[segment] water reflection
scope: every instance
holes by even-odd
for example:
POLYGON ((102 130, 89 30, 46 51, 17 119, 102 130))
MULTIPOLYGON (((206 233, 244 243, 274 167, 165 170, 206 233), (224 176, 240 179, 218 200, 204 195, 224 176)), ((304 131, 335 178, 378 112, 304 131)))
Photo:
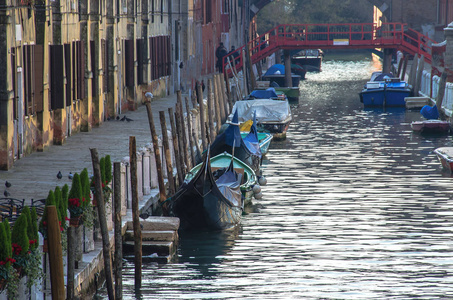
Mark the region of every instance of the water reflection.
MULTIPOLYGON (((233 235, 217 235, 203 234, 181 237, 178 262, 165 265, 151 264, 144 266, 144 299, 449 299, 453 298, 453 258, 451 240, 453 225, 451 175, 442 171, 433 150, 441 146, 451 146, 451 136, 423 136, 412 132, 410 122, 421 119, 419 112, 396 109, 364 109, 357 94, 376 67, 376 62, 369 58, 359 60, 343 60, 325 61, 322 73, 311 73, 301 86, 300 102, 292 107, 294 121, 289 128, 287 140, 273 143, 263 165, 268 184, 263 190, 263 199, 255 202, 260 206, 249 211, 243 218, 240 229, 233 235)), ((132 298, 133 278, 132 266, 128 265, 125 274, 125 298, 132 298)))

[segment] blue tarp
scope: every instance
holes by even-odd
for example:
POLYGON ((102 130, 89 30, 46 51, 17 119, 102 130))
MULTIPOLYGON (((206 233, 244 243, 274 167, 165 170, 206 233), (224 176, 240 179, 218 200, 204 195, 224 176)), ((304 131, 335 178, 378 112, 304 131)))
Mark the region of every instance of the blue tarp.
POLYGON ((423 106, 420 112, 423 117, 429 120, 438 119, 439 117, 437 106, 435 105, 432 107, 428 105, 424 105, 426 106, 423 106))
POLYGON ((269 75, 280 74, 284 75, 285 73, 285 66, 281 64, 275 64, 269 68, 266 72, 264 76, 269 75))
POLYGON ((257 99, 268 99, 278 97, 278 96, 274 88, 273 89, 272 87, 265 90, 255 90, 249 95, 257 99))
POLYGON ((261 154, 261 151, 258 138, 258 134, 256 118, 256 110, 253 116, 253 123, 250 129, 249 133, 243 140, 248 149, 254 154, 258 156, 262 155, 261 154))

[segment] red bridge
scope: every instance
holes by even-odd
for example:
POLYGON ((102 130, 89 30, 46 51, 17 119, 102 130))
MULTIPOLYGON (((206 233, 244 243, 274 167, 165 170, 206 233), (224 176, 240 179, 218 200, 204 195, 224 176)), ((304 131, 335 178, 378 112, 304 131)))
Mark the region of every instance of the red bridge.
MULTIPOLYGON (((375 23, 365 23, 353 24, 291 24, 279 25, 258 37, 252 40, 247 44, 250 54, 252 65, 280 50, 325 49, 371 49, 375 48, 386 49, 386 48, 399 50, 406 54, 415 55, 424 55, 426 62, 431 63, 431 46, 434 41, 420 33, 407 27, 407 24, 401 23, 383 23, 380 27, 375 23)), ((242 70, 244 63, 242 53, 245 49, 245 45, 234 51, 238 54, 235 60, 229 65, 227 60, 225 60, 223 66, 228 75, 232 76, 231 70, 233 63, 237 71, 242 70)))

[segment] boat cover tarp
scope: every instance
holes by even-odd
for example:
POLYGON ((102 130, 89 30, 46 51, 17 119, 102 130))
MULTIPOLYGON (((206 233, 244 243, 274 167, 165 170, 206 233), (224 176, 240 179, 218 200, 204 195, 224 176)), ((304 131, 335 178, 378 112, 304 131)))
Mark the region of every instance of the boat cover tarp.
POLYGON ((277 98, 278 96, 275 90, 275 88, 271 87, 265 90, 254 90, 250 95, 250 96, 258 99, 277 98))
MULTIPOLYGON (((238 120, 242 123, 253 118, 254 113, 256 112, 256 119, 258 123, 267 122, 274 122, 279 123, 284 121, 290 119, 291 113, 290 107, 288 101, 275 100, 265 99, 254 99, 256 100, 238 101, 234 104, 233 111, 237 111, 239 116, 238 120)), ((231 115, 227 118, 230 120, 232 119, 233 115, 231 115)))
POLYGON ((243 140, 247 147, 247 148, 252 149, 254 154, 259 152, 260 154, 261 152, 260 145, 259 143, 257 126, 256 117, 256 111, 253 116, 253 122, 249 133, 243 140))
MULTIPOLYGON (((242 148, 250 154, 261 157, 261 153, 258 140, 256 141, 257 147, 253 145, 253 141, 249 140, 248 139, 247 144, 242 138, 239 127, 238 115, 238 111, 236 109, 232 117, 232 120, 227 129, 222 133, 218 135, 210 147, 213 155, 217 155, 226 150, 228 153, 233 146, 236 148, 242 148), (229 149, 224 149, 226 144, 229 146, 229 149)), ((239 154, 237 149, 235 152, 239 154)), ((243 102, 248 102, 247 100, 243 102)))
POLYGON ((284 75, 285 73, 285 66, 281 64, 274 64, 267 70, 264 76, 269 75, 281 74, 284 75))
POLYGON ((424 105, 426 106, 423 106, 420 112, 423 117, 429 120, 434 120, 439 118, 439 115, 438 110, 436 105, 435 105, 432 107, 428 105, 424 105))

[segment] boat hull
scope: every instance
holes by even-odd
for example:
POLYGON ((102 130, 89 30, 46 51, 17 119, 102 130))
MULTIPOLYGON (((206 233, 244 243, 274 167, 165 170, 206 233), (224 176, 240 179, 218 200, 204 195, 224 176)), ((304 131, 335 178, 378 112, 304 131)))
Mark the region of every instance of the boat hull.
POLYGON ((406 105, 405 98, 410 96, 410 89, 388 89, 380 88, 378 89, 365 89, 360 93, 360 97, 365 107, 405 107, 406 105))
MULTIPOLYGON (((265 133, 263 132, 259 132, 258 135, 258 139, 260 147, 261 153, 264 155, 268 152, 270 144, 273 138, 272 134, 265 133)), ((250 133, 246 132, 241 132, 241 136, 244 138, 245 137, 250 133)))
MULTIPOLYGON (((285 75, 279 74, 274 74, 270 75, 263 75, 262 78, 265 81, 270 81, 272 85, 272 82, 276 82, 279 86, 280 87, 287 87, 285 81, 285 75)), ((301 81, 301 76, 292 74, 291 79, 292 77, 292 87, 299 87, 300 79, 301 81)))
POLYGON ((435 149, 434 152, 437 156, 441 164, 444 169, 449 171, 452 172, 453 168, 453 147, 442 147, 435 149))
POLYGON ((450 124, 448 121, 434 120, 426 120, 424 121, 415 121, 411 123, 411 127, 415 132, 424 133, 434 133, 445 134, 449 133, 450 129, 450 124))
MULTIPOLYGON (((252 189, 255 184, 257 184, 257 180, 256 173, 245 163, 239 159, 235 157, 233 160, 233 166, 236 172, 241 173, 243 177, 243 182, 240 186, 243 202, 244 200, 244 205, 249 205, 252 201, 253 193, 252 189)), ((223 153, 216 156, 212 157, 210 162, 212 170, 216 170, 227 167, 232 158, 231 154, 227 153, 223 153)), ((186 177, 185 181, 191 180, 192 176, 202 167, 202 164, 199 164, 192 169, 190 173, 186 177)))
POLYGON ((299 101, 300 91, 299 87, 298 86, 296 87, 275 87, 275 90, 283 92, 286 96, 289 102, 295 102, 299 101))
POLYGON ((171 216, 179 217, 180 221, 180 230, 212 230, 216 231, 225 230, 233 228, 240 222, 244 206, 240 188, 240 183, 242 180, 242 176, 235 172, 231 164, 222 172, 215 175, 214 177, 210 162, 210 154, 208 150, 203 161, 198 167, 198 169, 192 169, 179 189, 169 200, 168 205, 168 210, 171 216))

